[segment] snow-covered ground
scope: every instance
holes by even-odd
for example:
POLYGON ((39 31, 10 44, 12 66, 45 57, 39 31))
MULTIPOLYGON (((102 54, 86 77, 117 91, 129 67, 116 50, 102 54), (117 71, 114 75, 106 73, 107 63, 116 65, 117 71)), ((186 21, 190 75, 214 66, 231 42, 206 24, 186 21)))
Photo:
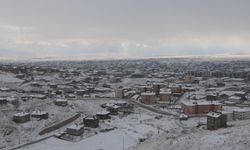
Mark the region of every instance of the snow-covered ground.
POLYGON ((101 123, 101 127, 107 126, 112 127, 116 127, 116 129, 108 132, 103 132, 105 133, 100 132, 93 136, 85 139, 79 142, 74 143, 58 139, 53 137, 46 140, 30 146, 24 148, 26 149, 31 150, 37 150, 46 149, 50 150, 69 149, 79 150, 83 148, 89 150, 96 150, 100 149, 109 150, 120 150, 129 148, 134 147, 138 144, 140 139, 148 139, 157 137, 159 134, 172 132, 174 130, 180 130, 182 129, 175 124, 175 119, 170 117, 164 116, 159 116, 158 114, 152 113, 142 109, 137 108, 134 114, 129 115, 124 117, 118 116, 113 116, 111 120, 101 123), (156 120, 156 116, 160 118, 156 120))
POLYGON ((249 140, 250 142, 250 120, 243 121, 237 121, 230 123, 228 128, 223 128, 215 131, 211 131, 201 128, 192 128, 187 131, 187 133, 179 133, 175 135, 167 134, 163 134, 155 138, 150 139, 150 140, 143 143, 132 149, 135 150, 166 150, 164 149, 173 150, 212 150, 216 149, 225 150, 248 150, 250 145, 249 140))
POLYGON ((14 74, 3 72, 1 70, 0 75, 0 82, 5 83, 20 83, 24 81, 19 79, 15 77, 14 78, 14 74))

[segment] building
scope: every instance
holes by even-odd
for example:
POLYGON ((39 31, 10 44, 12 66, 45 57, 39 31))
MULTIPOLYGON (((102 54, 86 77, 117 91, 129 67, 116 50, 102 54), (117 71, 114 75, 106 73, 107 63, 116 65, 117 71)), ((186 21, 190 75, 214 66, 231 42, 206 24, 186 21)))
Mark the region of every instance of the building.
POLYGON ((211 112, 207 114, 207 129, 210 130, 215 130, 219 128, 226 127, 227 127, 227 117, 226 115, 219 112, 211 112))
POLYGON ((148 93, 144 92, 146 93, 141 93, 141 101, 140 102, 144 104, 151 105, 149 104, 154 104, 156 101, 156 94, 154 93, 148 93))
POLYGON ((83 96, 86 92, 87 94, 87 91, 82 89, 78 90, 76 92, 77 97, 78 96, 83 96))
POLYGON ((48 115, 49 117, 48 112, 40 111, 34 111, 31 113, 31 117, 35 118, 44 119, 48 119, 48 115))
POLYGON ((182 93, 182 86, 180 85, 172 85, 168 87, 171 89, 172 93, 182 93))
POLYGON ((185 77, 184 75, 184 82, 187 83, 192 83, 194 81, 194 77, 190 75, 186 75, 185 77))
POLYGON ((137 87, 138 93, 151 92, 152 92, 152 86, 139 86, 137 87))
POLYGON ((160 90, 163 86, 163 84, 161 83, 153 83, 153 87, 152 85, 153 89, 153 92, 157 95, 159 95, 160 91, 160 90))
POLYGON ((228 99, 228 101, 236 103, 241 103, 241 97, 240 96, 232 95, 234 96, 230 96, 228 99))
POLYGON ((206 94, 206 100, 211 101, 217 100, 218 98, 217 94, 215 93, 210 93, 206 94))
POLYGON ((4 97, 0 97, 0 105, 7 104, 7 99, 4 97))
POLYGON ((115 97, 118 98, 124 98, 124 90, 122 86, 121 86, 117 88, 115 92, 115 97))
POLYGON ((118 115, 119 109, 120 107, 114 104, 114 105, 107 107, 107 111, 109 111, 111 115, 118 115))
POLYGON ((72 125, 69 127, 67 127, 66 132, 67 134, 75 136, 79 136, 83 134, 84 132, 84 125, 72 124, 74 125, 72 125))
POLYGON ((30 121, 30 114, 29 113, 21 112, 20 113, 14 114, 13 117, 13 121, 17 123, 24 123, 30 121))
POLYGON ((67 106, 68 104, 68 103, 67 99, 57 99, 53 102, 57 105, 60 106, 67 106))
POLYGON ((110 118, 109 114, 110 116, 110 112, 108 111, 103 111, 98 113, 97 112, 96 117, 100 120, 105 120, 110 118))
POLYGON ((233 116, 234 120, 241 120, 250 119, 250 109, 244 108, 240 108, 233 110, 233 116))
POLYGON ((159 95, 159 101, 169 101, 169 103, 172 99, 172 95, 171 92, 160 92, 159 95))
POLYGON ((227 116, 227 121, 233 121, 233 112, 231 111, 218 111, 221 113, 227 116))
POLYGON ((86 117, 83 119, 83 123, 85 127, 97 128, 99 125, 99 119, 95 116, 91 116, 93 117, 86 117))
POLYGON ((186 115, 190 115, 207 114, 209 112, 214 111, 212 112, 216 111, 221 110, 223 105, 217 101, 210 101, 200 100, 198 101, 192 100, 188 101, 183 101, 181 105, 182 110, 186 115))

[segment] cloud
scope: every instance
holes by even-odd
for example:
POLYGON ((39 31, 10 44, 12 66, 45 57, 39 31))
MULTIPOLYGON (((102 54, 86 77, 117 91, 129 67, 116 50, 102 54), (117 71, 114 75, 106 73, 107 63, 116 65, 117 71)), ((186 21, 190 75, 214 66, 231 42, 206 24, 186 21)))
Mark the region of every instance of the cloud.
POLYGON ((191 0, 187 1, 179 0, 128 0, 124 1, 120 0, 108 0, 104 1, 92 0, 74 0, 70 1, 66 0, 46 0, 40 1, 25 0, 21 1, 0 1, 0 52, 1 56, 17 58, 50 57, 95 57, 99 58, 106 57, 115 58, 163 56, 184 55, 211 55, 231 53, 248 53, 250 50, 250 18, 249 0, 206 0, 202 1, 198 0, 191 0))

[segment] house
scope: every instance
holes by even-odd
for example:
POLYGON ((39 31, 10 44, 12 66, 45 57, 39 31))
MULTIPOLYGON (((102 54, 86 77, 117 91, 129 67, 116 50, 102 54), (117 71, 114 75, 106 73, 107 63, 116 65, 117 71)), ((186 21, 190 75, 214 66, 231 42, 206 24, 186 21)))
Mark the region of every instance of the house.
POLYGON ((30 98, 41 99, 46 99, 48 97, 46 95, 40 94, 32 94, 34 95, 29 95, 30 98))
POLYGON ((29 84, 31 87, 41 87, 42 85, 40 83, 36 82, 33 82, 29 84))
POLYGON ((140 102, 144 104, 150 105, 155 103, 156 101, 156 94, 154 93, 144 92, 146 93, 141 93, 141 101, 140 102))
POLYGON ((57 88, 57 84, 55 83, 49 83, 48 86, 53 89, 56 89, 57 88))
POLYGON ((100 120, 105 120, 110 118, 109 114, 110 116, 110 112, 108 111, 101 111, 103 112, 96 113, 96 117, 100 120))
POLYGON ((71 99, 76 99, 76 95, 74 94, 70 94, 66 95, 67 98, 73 100, 71 99))
POLYGON ((83 96, 86 92, 87 94, 87 91, 82 89, 78 90, 76 92, 77 97, 78 96, 83 96))
POLYGON ((206 94, 206 100, 211 101, 217 100, 218 98, 217 94, 215 93, 210 93, 206 94))
POLYGON ((67 99, 57 99, 53 102, 57 105, 60 106, 67 106, 68 104, 68 103, 67 99))
POLYGON ((119 101, 114 104, 117 105, 119 107, 118 110, 120 112, 126 113, 130 113, 133 112, 134 106, 134 104, 121 101, 119 101))
POLYGON ((13 121, 17 123, 24 123, 30 121, 30 114, 29 113, 21 112, 20 113, 14 114, 13 117, 13 121))
POLYGON ((233 110, 233 116, 234 120, 241 120, 250 119, 250 109, 246 108, 240 108, 233 110))
POLYGON ((4 97, 0 97, 0 105, 7 104, 7 99, 4 97))
POLYGON ((28 101, 30 98, 30 96, 26 95, 21 95, 21 100, 24 101, 28 101))
POLYGON ((20 73, 16 75, 16 78, 20 79, 24 79, 25 77, 25 75, 20 73))
POLYGON ((209 101, 201 100, 197 101, 193 100, 188 100, 190 101, 182 101, 181 106, 183 112, 187 115, 194 115, 203 114, 207 114, 208 112, 221 110, 223 105, 217 101, 209 101))
POLYGON ((48 119, 48 112, 40 111, 34 111, 31 113, 31 117, 35 118, 44 119, 48 119))
POLYGON ((0 90, 2 92, 11 92, 12 90, 12 89, 5 87, 1 87, 0 90))
POLYGON ((210 130, 215 130, 219 128, 226 127, 227 127, 227 117, 226 115, 219 112, 211 112, 207 114, 207 129, 210 130))
POLYGON ((72 124, 74 125, 72 125, 68 127, 67 126, 66 132, 67 134, 75 136, 79 136, 83 134, 84 132, 84 125, 72 124))
POLYGON ((231 95, 228 99, 228 101, 236 103, 240 103, 241 101, 241 97, 234 95, 232 97, 231 95))
POLYGON ((11 96, 6 98, 7 102, 13 104, 13 105, 17 105, 19 102, 18 98, 14 96, 11 96))
POLYGON ((83 123, 85 127, 97 128, 99 125, 99 119, 95 116, 91 116, 93 117, 86 117, 83 119, 83 123))
POLYGON ((107 111, 109 111, 111 115, 118 115, 118 112, 120 107, 114 104, 114 105, 107 107, 107 111))

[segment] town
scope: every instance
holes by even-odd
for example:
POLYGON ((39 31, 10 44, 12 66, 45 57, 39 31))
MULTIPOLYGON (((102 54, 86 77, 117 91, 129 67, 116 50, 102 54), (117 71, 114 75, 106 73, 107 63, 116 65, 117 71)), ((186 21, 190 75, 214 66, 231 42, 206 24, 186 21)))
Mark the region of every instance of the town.
POLYGON ((131 150, 172 149, 184 149, 188 148, 205 149, 214 149, 223 146, 227 149, 231 149, 235 145, 240 144, 241 149, 247 149, 250 145, 249 127, 250 121, 250 61, 246 59, 217 59, 195 58, 157 58, 151 59, 87 61, 45 61, 23 62, 1 62, 0 71, 0 149, 22 149, 35 150, 49 149, 57 150, 66 149, 109 150, 122 150, 127 149, 131 150))

